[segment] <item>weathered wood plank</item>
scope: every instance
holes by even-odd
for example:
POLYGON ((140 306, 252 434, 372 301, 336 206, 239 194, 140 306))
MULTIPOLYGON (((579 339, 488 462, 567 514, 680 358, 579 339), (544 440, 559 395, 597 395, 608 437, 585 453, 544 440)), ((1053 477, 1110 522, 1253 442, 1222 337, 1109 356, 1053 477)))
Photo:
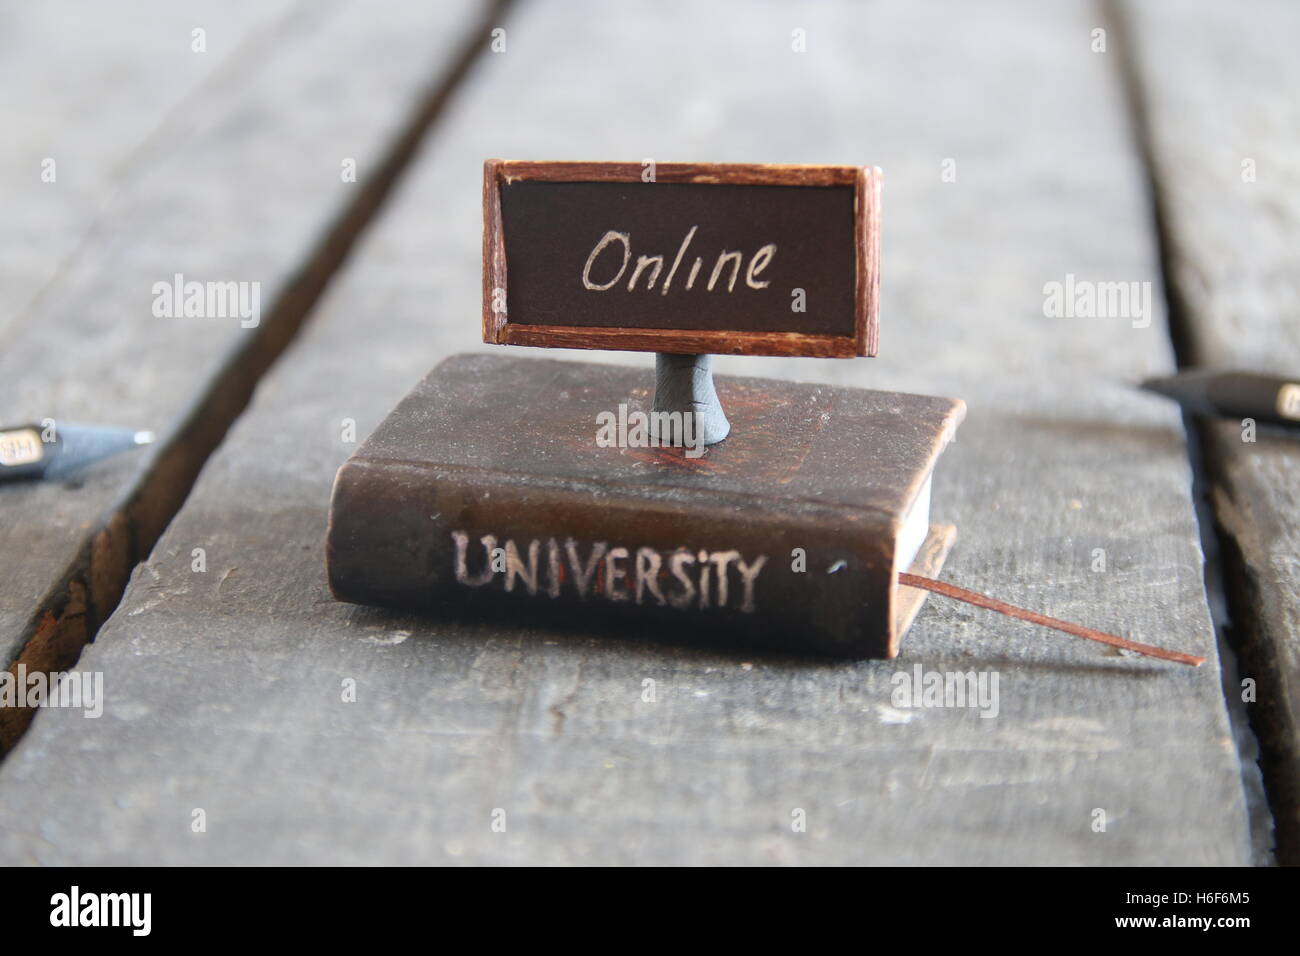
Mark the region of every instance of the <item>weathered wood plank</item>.
MULTIPOLYGON (((1249 858, 1239 770, 1214 664, 1196 670, 1144 661, 936 599, 926 604, 897 660, 854 664, 714 653, 664 644, 411 618, 334 603, 325 587, 322 539, 332 473, 350 451, 348 422, 361 438, 440 356, 478 347, 481 161, 488 156, 866 163, 886 169, 881 358, 855 361, 719 358, 719 370, 963 396, 970 415, 936 475, 934 517, 961 530, 945 576, 1039 610, 1215 658, 1178 415, 1126 384, 1172 365, 1157 297, 1149 320, 1045 318, 1042 287, 1070 272, 1096 279, 1154 281, 1159 270, 1116 69, 1088 48, 1096 11, 1073 3, 1024 19, 1019 7, 922 9, 910 3, 817 5, 796 15, 770 5, 619 5, 523 5, 507 25, 508 52, 478 76, 300 340, 265 382, 80 666, 104 674, 109 703, 99 721, 52 709, 0 769, 0 857, 8 861, 79 862, 1240 863, 1249 858), (966 708, 910 708, 893 699, 897 676, 914 669, 997 673, 1001 695, 996 719, 966 708), (791 50, 794 29, 805 30, 806 54, 791 50), (199 807, 208 832, 191 831, 199 807), (191 570, 201 546, 208 570, 191 570)), ((646 356, 610 355, 647 369, 646 356)))
MULTIPOLYGON (((162 0, 134 4, 130 14, 89 0, 65 0, 54 4, 6 4, 0 11, 0 113, 5 119, 5 149, 0 151, 0 199, 10 239, 0 260, 0 354, 8 351, 16 336, 33 336, 45 343, 45 357, 37 367, 21 371, 12 363, 4 365, 6 381, 0 384, 0 410, 5 424, 14 424, 22 413, 42 418, 65 413, 48 393, 19 402, 10 377, 21 374, 33 390, 48 389, 47 377, 85 374, 75 366, 64 368, 56 358, 68 344, 49 323, 42 300, 79 258, 104 245, 104 214, 124 184, 138 178, 168 137, 185 128, 184 107, 269 37, 294 4, 287 0, 264 4, 236 4, 207 0, 182 6, 162 0)), ((66 575, 69 552, 64 548, 49 562, 29 550, 32 533, 53 544, 86 536, 79 524, 96 516, 93 510, 77 514, 64 507, 68 492, 42 496, 42 508, 24 534, 18 530, 29 495, 7 488, 0 502, 0 574, 6 582, 0 602, 0 666, 6 666, 30 634, 32 613, 47 592, 66 575)), ((93 408, 86 413, 102 422, 112 411, 93 408)), ((76 611, 68 617, 69 630, 81 630, 76 611)))
MULTIPOLYGON (((348 3, 303 3, 267 37, 239 56, 210 84, 171 111, 167 125, 114 172, 114 193, 100 211, 100 221, 43 291, 11 321, 0 356, 0 407, 12 421, 101 421, 154 430, 162 440, 148 451, 107 462, 70 482, 6 486, 0 501, 0 577, 6 584, 0 615, 0 654, 6 667, 26 654, 28 667, 65 667, 115 602, 133 565, 149 550, 261 374, 286 342, 383 193, 477 38, 485 6, 465 0, 433 7, 411 1, 382 18, 348 3), (170 317, 154 290, 180 275, 197 282, 236 282, 260 293, 260 313, 170 317), (355 181, 344 177, 354 161, 355 181)), ((30 38, 49 55, 44 83, 59 84, 59 32, 30 38)), ((0 749, 22 728, 25 714, 0 710, 0 749)), ((164 82, 172 57, 164 53, 154 82, 164 82)), ((161 42, 155 30, 144 30, 145 41, 161 42)))
MULTIPOLYGON (((1294 92, 1300 88, 1300 9, 1292 2, 1262 2, 1236 7, 1199 2, 1172 4, 1131 3, 1123 7, 1132 65, 1138 79, 1165 232, 1173 296, 1189 363, 1300 375, 1300 200, 1295 186, 1300 173, 1300 112, 1294 92)), ((1222 534, 1241 677, 1257 681, 1257 699, 1247 704, 1261 744, 1266 785, 1273 810, 1280 862, 1300 863, 1300 443, 1293 432, 1260 427, 1255 441, 1245 441, 1241 422, 1215 422, 1202 429, 1217 521, 1222 534)))
POLYGON ((34 313, 33 301, 103 223, 99 218, 124 180, 130 179, 137 164, 183 126, 187 103, 270 41, 294 4, 291 0, 260 3, 199 0, 181 5, 163 0, 142 0, 125 10, 90 0, 60 0, 49 3, 9 3, 0 8, 0 113, 5 119, 5 149, 0 152, 0 203, 11 239, 0 262, 0 339, 24 309, 34 313))

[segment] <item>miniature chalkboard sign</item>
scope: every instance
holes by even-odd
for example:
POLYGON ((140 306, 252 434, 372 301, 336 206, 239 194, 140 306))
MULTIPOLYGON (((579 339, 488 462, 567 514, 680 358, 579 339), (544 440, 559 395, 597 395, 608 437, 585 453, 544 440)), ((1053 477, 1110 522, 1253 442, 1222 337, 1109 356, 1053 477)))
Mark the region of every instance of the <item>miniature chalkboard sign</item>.
POLYGON ((877 343, 880 170, 860 167, 732 164, 540 162, 488 160, 484 172, 484 340, 498 344, 679 353, 844 357, 875 355, 877 343))
POLYGON ((880 170, 866 167, 727 164, 486 161, 484 169, 484 253, 483 336, 488 343, 593 349, 657 351, 655 412, 690 414, 707 446, 723 441, 731 431, 712 379, 712 353, 853 358, 877 352, 880 170))

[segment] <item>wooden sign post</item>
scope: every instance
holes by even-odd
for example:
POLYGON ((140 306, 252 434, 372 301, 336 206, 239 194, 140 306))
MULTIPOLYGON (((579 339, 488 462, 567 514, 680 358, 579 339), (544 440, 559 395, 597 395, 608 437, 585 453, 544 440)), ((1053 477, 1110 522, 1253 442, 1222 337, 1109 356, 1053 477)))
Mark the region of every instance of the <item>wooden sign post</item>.
POLYGON ((573 348, 657 351, 656 411, 682 411, 696 415, 707 445, 721 441, 730 431, 712 380, 711 354, 847 357, 876 354, 879 244, 879 169, 861 167, 718 164, 523 162, 488 160, 484 168, 484 247, 483 336, 489 343, 573 348))

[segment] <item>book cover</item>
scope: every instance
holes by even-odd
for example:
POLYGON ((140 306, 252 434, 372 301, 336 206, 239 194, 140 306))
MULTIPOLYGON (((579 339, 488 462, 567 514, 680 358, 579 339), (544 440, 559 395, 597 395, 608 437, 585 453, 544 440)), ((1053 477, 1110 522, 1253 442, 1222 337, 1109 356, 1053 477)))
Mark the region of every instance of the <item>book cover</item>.
POLYGON ((326 548, 330 586, 340 600, 434 612, 494 616, 710 643, 739 643, 856 657, 892 657, 925 593, 897 585, 897 570, 936 574, 954 535, 952 527, 928 524, 930 477, 937 459, 965 414, 960 400, 768 380, 718 377, 717 391, 733 425, 731 436, 695 457, 682 447, 635 447, 637 420, 653 408, 654 375, 644 368, 475 354, 455 356, 437 366, 339 470, 332 498, 326 548), (618 422, 617 442, 601 444, 601 422, 618 422))

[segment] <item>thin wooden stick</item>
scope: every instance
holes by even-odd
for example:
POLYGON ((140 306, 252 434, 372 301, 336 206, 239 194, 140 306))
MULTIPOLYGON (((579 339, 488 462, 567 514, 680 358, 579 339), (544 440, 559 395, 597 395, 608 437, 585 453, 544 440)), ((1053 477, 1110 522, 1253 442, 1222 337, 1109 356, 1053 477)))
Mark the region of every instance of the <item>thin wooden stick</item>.
POLYGON ((899 584, 927 590, 980 607, 1087 639, 1158 658, 1195 666, 1205 664, 1206 658, 1168 650, 1136 642, 1080 625, 1056 619, 994 599, 985 595, 933 579, 909 573, 899 572, 899 584))

